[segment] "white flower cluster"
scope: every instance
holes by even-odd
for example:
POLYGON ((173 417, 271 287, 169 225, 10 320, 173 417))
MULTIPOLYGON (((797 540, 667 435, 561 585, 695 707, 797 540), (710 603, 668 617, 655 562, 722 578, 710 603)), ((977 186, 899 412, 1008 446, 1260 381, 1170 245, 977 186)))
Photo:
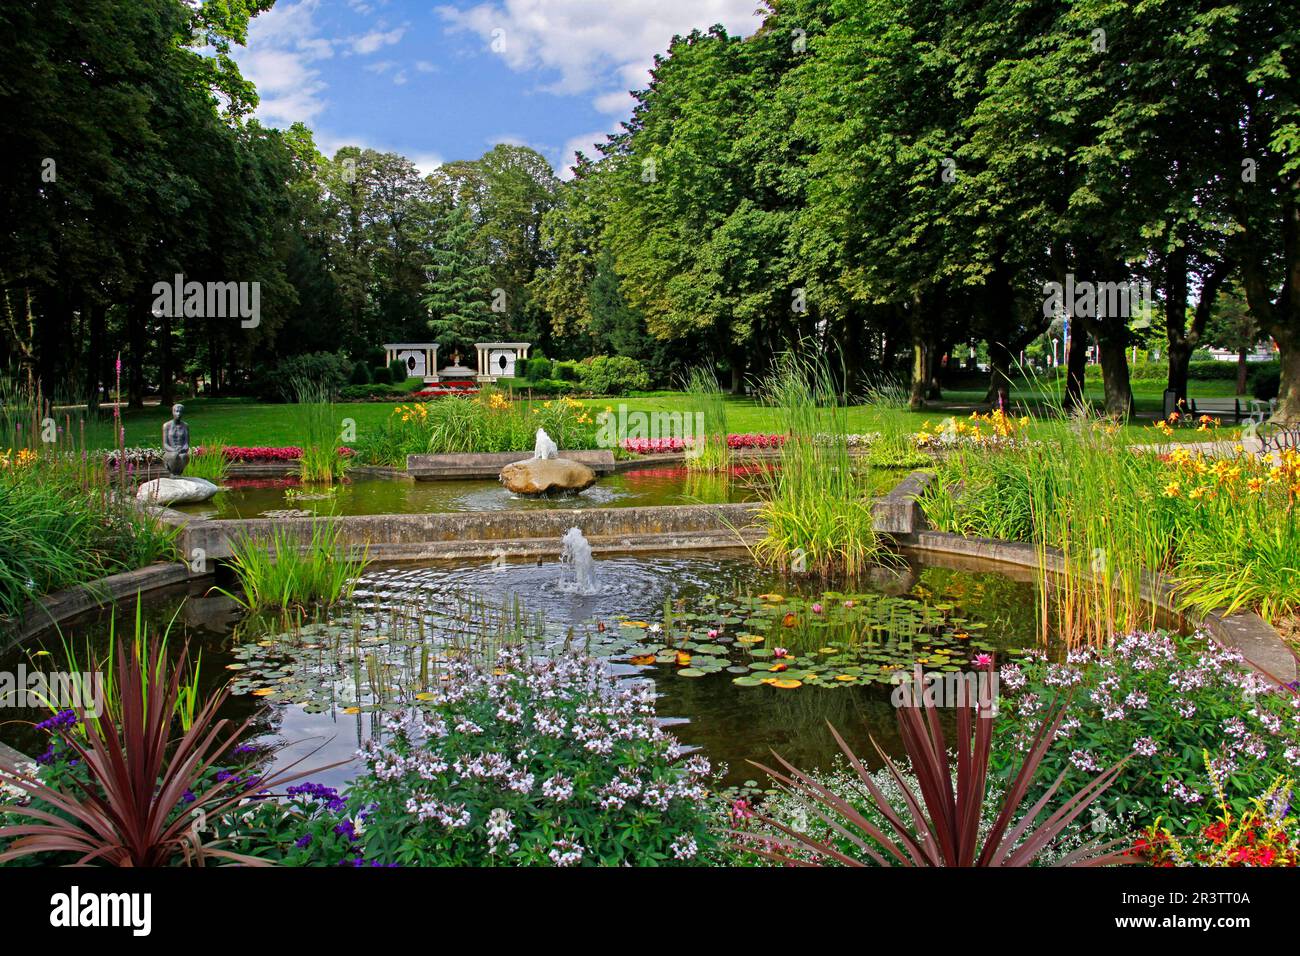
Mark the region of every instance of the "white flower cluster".
MULTIPOLYGON (((518 799, 539 795, 554 804, 573 805, 577 798, 602 811, 613 812, 632 805, 668 812, 680 801, 695 804, 708 796, 709 760, 694 754, 674 773, 661 772, 684 754, 682 746, 656 721, 654 689, 650 683, 620 681, 609 674, 603 661, 575 653, 536 658, 521 648, 506 648, 490 662, 450 661, 436 693, 422 696, 422 704, 385 717, 383 735, 368 742, 360 753, 377 781, 411 787, 405 810, 419 821, 459 829, 483 827, 489 854, 513 854, 531 826, 520 814, 518 799), (581 795, 574 775, 554 769, 551 755, 578 750, 601 758, 630 743, 649 748, 655 758, 619 768, 607 781, 584 779, 581 795), (492 807, 495 792, 506 805, 486 809, 487 820, 478 820, 473 801, 451 803, 439 798, 455 792, 459 800, 476 791, 492 807)), ((556 866, 578 865, 588 851, 573 834, 540 847, 556 866)), ((675 860, 692 860, 700 850, 689 834, 678 837, 670 849, 675 860)))

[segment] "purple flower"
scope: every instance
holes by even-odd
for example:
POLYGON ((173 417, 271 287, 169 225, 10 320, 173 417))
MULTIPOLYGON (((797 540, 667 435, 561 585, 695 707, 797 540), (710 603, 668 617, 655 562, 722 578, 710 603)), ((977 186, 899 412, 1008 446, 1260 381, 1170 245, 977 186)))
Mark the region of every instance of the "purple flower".
POLYGON ((311 844, 313 838, 311 833, 306 833, 295 841, 294 846, 301 849, 305 848, 311 844))
POLYGON ((349 819, 345 819, 334 827, 334 832, 339 835, 344 837, 351 842, 356 842, 360 837, 356 831, 354 822, 349 819))
POLYGON ((37 724, 36 729, 53 733, 66 727, 73 727, 77 722, 77 717, 75 711, 71 710, 64 710, 59 712, 54 716, 37 724))

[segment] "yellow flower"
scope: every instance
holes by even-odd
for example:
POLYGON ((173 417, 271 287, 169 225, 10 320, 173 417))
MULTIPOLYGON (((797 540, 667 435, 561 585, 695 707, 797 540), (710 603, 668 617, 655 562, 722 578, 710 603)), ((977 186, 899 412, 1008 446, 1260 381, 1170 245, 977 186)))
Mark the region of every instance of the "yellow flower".
POLYGON ((1164 494, 1166 497, 1173 498, 1178 497, 1180 493, 1180 485, 1176 482, 1171 482, 1164 488, 1164 494))

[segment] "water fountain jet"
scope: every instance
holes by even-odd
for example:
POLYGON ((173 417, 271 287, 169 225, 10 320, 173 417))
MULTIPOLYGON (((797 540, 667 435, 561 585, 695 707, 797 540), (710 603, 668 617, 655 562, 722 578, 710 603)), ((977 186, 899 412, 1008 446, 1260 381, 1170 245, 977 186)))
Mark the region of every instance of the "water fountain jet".
POLYGON ((585 595, 590 595, 598 593, 591 545, 578 527, 572 527, 562 539, 561 562, 568 570, 561 580, 561 588, 585 595))

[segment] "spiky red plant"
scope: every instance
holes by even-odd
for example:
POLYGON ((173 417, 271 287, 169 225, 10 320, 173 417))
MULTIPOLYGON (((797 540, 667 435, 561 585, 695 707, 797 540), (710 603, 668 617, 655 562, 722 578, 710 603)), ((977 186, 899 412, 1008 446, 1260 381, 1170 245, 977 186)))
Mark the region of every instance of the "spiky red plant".
POLYGON ((173 737, 187 651, 183 649, 174 665, 167 662, 163 642, 152 640, 144 661, 139 645, 127 642, 117 648, 118 715, 93 717, 78 706, 81 740, 75 728, 62 728, 63 740, 85 767, 86 779, 74 779, 75 792, 54 789, 32 776, 11 773, 8 780, 31 794, 31 803, 5 809, 32 822, 0 828, 0 839, 15 840, 0 857, 0 862, 37 854, 76 853, 76 865, 164 866, 176 861, 202 866, 208 859, 262 866, 266 861, 223 848, 219 842, 206 842, 193 816, 195 810, 214 820, 256 791, 267 790, 320 770, 290 773, 299 760, 278 775, 258 781, 253 788, 237 777, 211 776, 207 772, 237 743, 252 718, 235 727, 216 715, 229 694, 228 688, 209 697, 195 715, 189 729, 173 737))
MULTIPOLYGON (((856 856, 769 817, 757 818, 783 835, 736 830, 732 832, 741 845, 758 855, 786 864, 816 866, 823 864, 938 867, 943 866, 1027 866, 1115 782, 1125 760, 1106 770, 1042 821, 1034 825, 1058 791, 1065 773, 1028 809, 1020 809, 1029 788, 1056 735, 1069 703, 1063 703, 1040 724, 1029 750, 1006 793, 999 814, 985 838, 980 833, 987 787, 994 715, 980 712, 972 732, 971 707, 957 707, 956 768, 952 767, 937 707, 927 699, 921 707, 899 707, 898 721, 919 794, 914 793, 903 772, 872 737, 872 743, 904 797, 911 826, 897 814, 868 771, 833 726, 830 730, 891 833, 886 833, 851 803, 773 752, 786 773, 752 762, 808 805, 814 816, 861 854, 856 856)), ((1110 852, 1127 840, 1084 846, 1060 860, 1062 866, 1132 863, 1123 850, 1110 852)))

